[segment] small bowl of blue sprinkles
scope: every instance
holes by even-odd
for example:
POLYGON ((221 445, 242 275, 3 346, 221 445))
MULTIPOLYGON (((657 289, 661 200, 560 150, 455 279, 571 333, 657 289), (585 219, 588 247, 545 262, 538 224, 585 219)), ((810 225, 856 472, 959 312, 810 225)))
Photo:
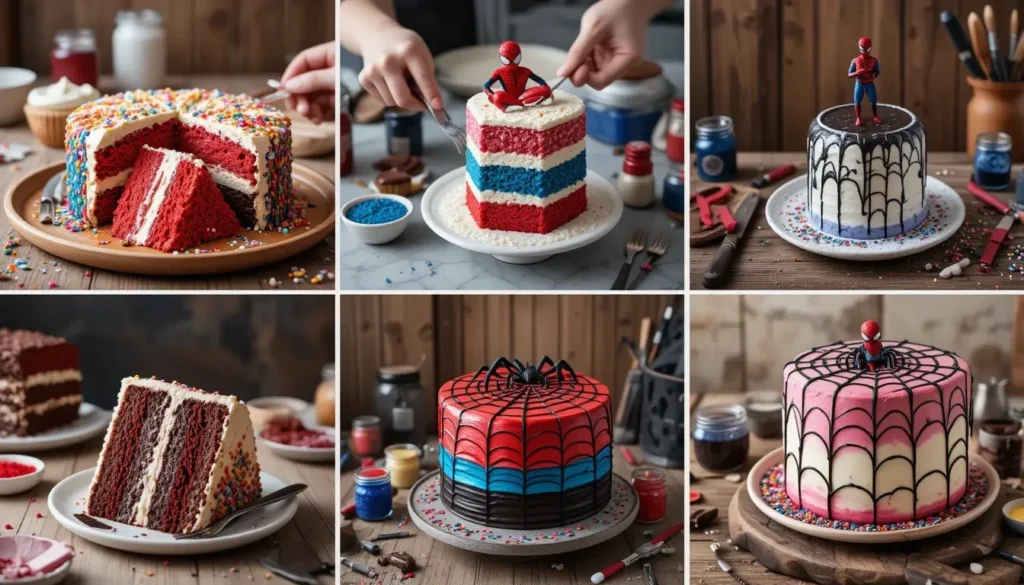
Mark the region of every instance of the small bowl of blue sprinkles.
POLYGON ((405 197, 386 194, 371 194, 353 199, 344 205, 341 210, 342 221, 356 238, 365 243, 372 244, 384 244, 398 238, 406 228, 413 209, 412 203, 405 197))

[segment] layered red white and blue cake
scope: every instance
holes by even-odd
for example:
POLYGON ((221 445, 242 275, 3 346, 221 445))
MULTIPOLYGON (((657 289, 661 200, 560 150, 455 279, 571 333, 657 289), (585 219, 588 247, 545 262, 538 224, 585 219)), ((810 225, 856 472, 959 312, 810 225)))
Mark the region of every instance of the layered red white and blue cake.
POLYGON ((458 516, 486 526, 521 529, 539 529, 563 526, 585 519, 600 511, 611 498, 612 466, 612 426, 609 388, 592 378, 575 374, 567 364, 544 358, 536 367, 500 357, 490 366, 447 382, 439 391, 439 423, 442 502, 458 516))
POLYGON ((238 219, 224 199, 206 166, 199 158, 180 152, 143 146, 116 210, 111 234, 125 241, 167 252, 181 251, 218 238, 234 235, 241 229, 238 219))
POLYGON ((67 189, 70 209, 74 218, 93 226, 111 223, 119 199, 143 146, 177 150, 194 155, 205 163, 224 197, 243 227, 260 230, 274 229, 290 220, 293 196, 290 120, 282 111, 248 96, 196 89, 177 91, 165 89, 149 91, 138 90, 104 97, 79 107, 68 118, 66 128, 67 189))
POLYGON ((200 530, 235 510, 246 506, 261 495, 260 471, 251 421, 246 407, 234 396, 207 392, 174 382, 135 377, 122 379, 118 403, 107 431, 86 504, 88 515, 175 534, 200 530))
POLYGON ((79 349, 65 339, 33 331, 0 329, 0 436, 20 436, 35 435, 68 424, 77 419, 82 400, 81 387, 82 376, 79 364, 79 349))
POLYGON ((477 225, 482 228, 518 232, 549 233, 580 215, 587 209, 586 178, 586 121, 584 104, 578 97, 556 90, 553 100, 542 105, 504 111, 491 104, 484 93, 476 94, 467 104, 466 202, 477 225))

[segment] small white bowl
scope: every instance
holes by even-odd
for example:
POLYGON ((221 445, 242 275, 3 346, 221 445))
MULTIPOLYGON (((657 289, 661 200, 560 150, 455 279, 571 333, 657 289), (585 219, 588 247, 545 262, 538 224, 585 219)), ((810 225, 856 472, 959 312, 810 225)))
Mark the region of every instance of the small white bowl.
POLYGON ((37 75, 31 70, 13 67, 0 67, 0 127, 11 125, 20 121, 25 117, 23 109, 27 101, 28 95, 37 79, 37 75))
POLYGON ((259 397, 245 402, 254 426, 257 431, 261 429, 272 419, 278 416, 297 416, 311 405, 307 402, 297 398, 282 396, 274 397, 259 397))
POLYGON ((402 196, 387 194, 378 194, 374 193, 355 198, 341 207, 341 218, 343 222, 357 239, 368 244, 382 244, 387 243, 399 237, 407 227, 411 215, 414 208, 408 198, 402 196), (364 201, 373 199, 389 199, 400 203, 406 208, 406 213, 400 218, 383 224, 363 224, 352 221, 347 216, 347 212, 354 206, 364 201))
POLYGON ((1024 507, 1024 497, 1006 502, 1002 508, 1002 513, 1006 525, 1019 535, 1024 535, 1024 522, 1015 520, 1010 517, 1010 512, 1019 507, 1024 507))
POLYGON ((42 460, 30 456, 20 455, 0 455, 0 461, 11 461, 35 467, 36 471, 23 476, 12 478, 0 478, 0 496, 12 495, 24 492, 33 488, 41 481, 45 465, 42 460))

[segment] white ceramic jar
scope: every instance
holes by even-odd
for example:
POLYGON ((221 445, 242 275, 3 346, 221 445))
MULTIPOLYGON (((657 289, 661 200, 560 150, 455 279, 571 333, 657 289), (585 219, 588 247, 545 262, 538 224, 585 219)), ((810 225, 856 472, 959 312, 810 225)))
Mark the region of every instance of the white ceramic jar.
POLYGON ((122 91, 138 89, 154 89, 163 87, 167 72, 166 37, 160 13, 154 10, 122 10, 117 13, 112 46, 113 69, 118 89, 122 91))

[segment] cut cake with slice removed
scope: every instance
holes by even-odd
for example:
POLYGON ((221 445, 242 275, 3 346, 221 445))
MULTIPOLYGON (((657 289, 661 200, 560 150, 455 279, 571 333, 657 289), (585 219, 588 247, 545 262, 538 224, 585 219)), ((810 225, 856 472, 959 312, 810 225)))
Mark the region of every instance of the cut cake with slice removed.
POLYGON ((234 235, 241 229, 239 221, 227 203, 202 160, 186 153, 143 146, 114 216, 112 235, 133 243, 166 252, 181 251, 218 238, 234 235))
POLYGON ((107 432, 87 499, 87 513, 92 516, 170 533, 185 533, 203 529, 234 510, 247 506, 261 494, 260 472, 252 426, 247 408, 236 397, 206 392, 174 382, 134 377, 123 379, 117 407, 107 432))

